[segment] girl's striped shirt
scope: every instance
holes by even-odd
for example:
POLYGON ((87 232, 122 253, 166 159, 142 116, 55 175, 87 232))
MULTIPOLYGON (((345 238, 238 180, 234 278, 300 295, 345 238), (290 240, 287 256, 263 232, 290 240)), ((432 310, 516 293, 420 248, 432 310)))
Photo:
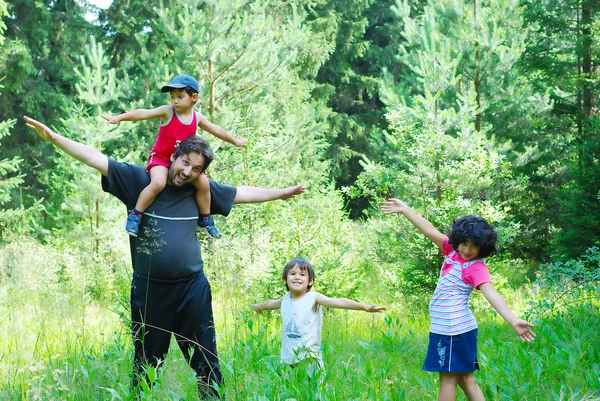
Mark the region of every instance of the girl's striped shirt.
POLYGON ((464 333, 477 328, 477 323, 469 307, 469 299, 474 288, 478 288, 482 283, 491 282, 491 277, 483 259, 474 259, 470 261, 465 261, 456 250, 451 247, 446 236, 442 249, 442 252, 446 257, 441 269, 440 276, 434 293, 429 305, 430 319, 431 323, 430 332, 445 335, 455 335, 464 333))

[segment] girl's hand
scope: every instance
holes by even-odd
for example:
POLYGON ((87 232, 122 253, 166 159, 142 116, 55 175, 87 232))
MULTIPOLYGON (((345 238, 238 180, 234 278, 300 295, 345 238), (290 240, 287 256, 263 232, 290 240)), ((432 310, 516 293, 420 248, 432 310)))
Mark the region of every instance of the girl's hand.
POLYGON ((403 201, 395 198, 391 198, 386 201, 384 201, 381 207, 381 210, 386 214, 401 213, 409 208, 408 207, 403 201))
POLYGON ((368 305, 366 309, 365 310, 366 312, 375 313, 381 312, 388 309, 384 306, 372 305, 368 305))
POLYGON ((529 329, 535 325, 523 320, 519 319, 512 323, 511 325, 514 330, 522 341, 527 342, 531 342, 535 340, 536 334, 529 329))
POLYGON ((234 146, 239 147, 245 147, 247 145, 248 141, 247 139, 234 139, 234 146))
POLYGON ((118 120, 116 116, 105 115, 101 115, 101 117, 108 121, 109 123, 113 124, 117 124, 121 121, 119 120, 118 120))

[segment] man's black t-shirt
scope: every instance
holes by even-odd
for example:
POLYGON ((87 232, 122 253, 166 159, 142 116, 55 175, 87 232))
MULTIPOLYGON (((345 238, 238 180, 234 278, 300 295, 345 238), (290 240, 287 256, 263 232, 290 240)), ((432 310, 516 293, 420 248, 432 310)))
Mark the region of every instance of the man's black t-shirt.
MULTIPOLYGON (((144 213, 138 237, 129 238, 134 272, 142 276, 160 280, 180 280, 203 270, 200 246, 195 233, 199 213, 195 196, 195 188, 191 185, 176 187, 167 185, 144 213)), ((128 210, 134 208, 140 193, 150 182, 150 177, 143 167, 138 165, 118 162, 109 157, 108 177, 102 176, 102 190, 115 196, 125 204, 128 210)), ((210 180, 211 198, 211 214, 219 214, 227 216, 231 210, 237 189, 234 187, 217 183, 210 180)))

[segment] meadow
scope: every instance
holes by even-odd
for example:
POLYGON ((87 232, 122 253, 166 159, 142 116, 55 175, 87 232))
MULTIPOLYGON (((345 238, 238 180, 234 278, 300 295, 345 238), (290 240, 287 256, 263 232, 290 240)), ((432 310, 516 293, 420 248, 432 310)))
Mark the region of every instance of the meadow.
MULTIPOLYGON (((130 387, 132 350, 127 320, 129 267, 126 255, 109 269, 97 260, 98 269, 94 268, 94 258, 69 247, 43 246, 25 237, 3 247, 0 252, 3 269, 0 281, 0 400, 134 400, 136 395, 130 387)), ((354 311, 325 310, 323 340, 325 377, 320 381, 281 366, 278 360, 280 329, 278 311, 257 315, 249 306, 256 301, 250 292, 239 291, 244 287, 241 276, 229 275, 226 285, 207 267, 208 276, 215 282, 213 298, 220 356, 225 380, 223 391, 226 400, 436 400, 438 376, 421 370, 428 334, 427 299, 423 305, 396 302, 388 305, 389 311, 380 315, 354 311)), ((471 302, 480 326, 479 355, 481 368, 476 377, 488 400, 568 401, 600 399, 600 305, 594 302, 583 302, 549 313, 528 316, 536 325, 537 340, 532 344, 522 343, 479 293, 471 302)), ((172 351, 163 363, 164 369, 148 371, 152 385, 139 391, 139 400, 197 400, 195 377, 173 341, 172 351)), ((503 286, 502 293, 516 313, 526 313, 532 298, 541 294, 530 284, 514 288, 503 286)), ((317 280, 315 290, 327 293, 327 288, 320 288, 317 280)))

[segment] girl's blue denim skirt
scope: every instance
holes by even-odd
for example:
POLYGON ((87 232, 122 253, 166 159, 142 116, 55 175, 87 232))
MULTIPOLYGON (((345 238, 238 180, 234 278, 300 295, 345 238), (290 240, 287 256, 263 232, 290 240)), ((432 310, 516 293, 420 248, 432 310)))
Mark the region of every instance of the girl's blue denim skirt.
POLYGON ((426 357, 422 369, 426 371, 439 372, 471 372, 479 370, 477 358, 477 344, 478 328, 468 332, 451 336, 432 333, 429 334, 429 343, 426 357))

